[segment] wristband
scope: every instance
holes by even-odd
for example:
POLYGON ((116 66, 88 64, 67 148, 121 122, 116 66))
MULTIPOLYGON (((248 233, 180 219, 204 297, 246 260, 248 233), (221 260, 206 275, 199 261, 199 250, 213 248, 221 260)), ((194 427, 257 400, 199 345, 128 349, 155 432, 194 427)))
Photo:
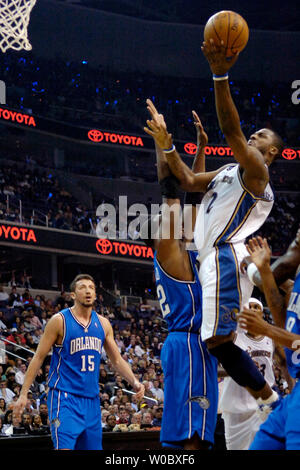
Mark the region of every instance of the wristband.
POLYGON ((213 74, 213 80, 215 81, 219 81, 228 80, 229 76, 228 77, 228 73, 227 73, 223 75, 219 75, 213 74))
POLYGON ((166 153, 171 153, 175 150, 175 146, 176 145, 172 144, 172 147, 168 149, 163 149, 163 152, 166 153))
POLYGON ((258 271, 258 269, 254 263, 252 261, 247 268, 247 273, 248 277, 252 284, 256 285, 254 281, 254 276, 258 271))

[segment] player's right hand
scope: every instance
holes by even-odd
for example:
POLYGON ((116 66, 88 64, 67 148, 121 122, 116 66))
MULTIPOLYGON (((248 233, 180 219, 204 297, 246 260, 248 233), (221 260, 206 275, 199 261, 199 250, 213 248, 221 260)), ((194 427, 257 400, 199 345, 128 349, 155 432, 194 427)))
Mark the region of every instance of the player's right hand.
POLYGON ((266 239, 262 239, 259 235, 258 237, 254 237, 247 242, 249 243, 245 245, 251 257, 252 262, 256 265, 259 270, 266 267, 270 265, 271 257, 271 250, 266 239))
POLYGON ((133 388, 136 393, 135 394, 136 397, 138 401, 142 399, 144 397, 145 389, 144 385, 141 383, 137 381, 134 384, 133 388))
POLYGON ((159 114, 153 103, 150 99, 146 99, 147 107, 152 119, 146 121, 148 127, 144 127, 144 131, 148 134, 153 137, 158 146, 162 149, 168 149, 172 147, 172 135, 168 133, 166 124, 163 115, 159 114))
POLYGON ((15 402, 13 410, 17 417, 21 417, 21 415, 26 405, 27 401, 27 396, 23 395, 20 395, 17 401, 15 402))
POLYGON ((228 58, 226 55, 226 50, 223 40, 220 45, 216 44, 212 38, 208 41, 204 41, 201 48, 203 53, 207 60, 209 64, 211 70, 213 74, 220 75, 227 73, 230 68, 234 65, 238 58, 239 53, 237 53, 228 60, 228 58))
POLYGON ((208 141, 208 137, 204 129, 201 121, 197 113, 193 110, 192 112, 194 120, 194 124, 196 128, 197 134, 197 147, 200 148, 200 147, 203 148, 207 145, 208 141))

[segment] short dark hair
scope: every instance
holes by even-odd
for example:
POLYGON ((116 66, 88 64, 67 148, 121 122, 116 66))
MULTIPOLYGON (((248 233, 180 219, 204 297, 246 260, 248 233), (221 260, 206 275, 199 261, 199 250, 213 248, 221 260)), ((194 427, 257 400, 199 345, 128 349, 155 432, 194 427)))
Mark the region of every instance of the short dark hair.
POLYGON ((272 130, 273 134, 273 142, 274 146, 278 149, 278 153, 275 155, 274 160, 281 156, 285 146, 285 144, 283 140, 279 134, 276 131, 272 130))
POLYGON ((87 274, 78 274, 71 283, 70 286, 70 290, 71 292, 75 292, 76 287, 76 283, 81 280, 89 280, 93 282, 96 287, 96 284, 94 279, 91 275, 87 274))

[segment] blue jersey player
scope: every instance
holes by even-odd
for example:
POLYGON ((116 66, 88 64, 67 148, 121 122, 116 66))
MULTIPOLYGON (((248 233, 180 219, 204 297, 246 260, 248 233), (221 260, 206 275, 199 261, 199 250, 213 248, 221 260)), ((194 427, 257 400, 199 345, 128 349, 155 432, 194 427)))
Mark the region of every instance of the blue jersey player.
POLYGON ((54 448, 58 450, 102 450, 102 437, 101 414, 99 391, 99 377, 101 352, 103 346, 113 366, 132 386, 138 399, 142 399, 144 392, 144 386, 138 382, 127 362, 122 359, 117 346, 114 340, 112 327, 107 319, 99 315, 92 309, 96 296, 95 282, 91 276, 84 274, 79 274, 71 284, 71 295, 74 301, 74 306, 63 310, 51 318, 46 327, 35 354, 28 368, 19 398, 15 405, 15 413, 20 414, 26 404, 28 391, 47 354, 53 349, 48 381, 49 388, 48 401, 49 417, 54 448))
MULTIPOLYGON (((201 340, 202 304, 201 288, 197 271, 197 253, 186 250, 185 235, 176 237, 176 227, 181 228, 180 218, 181 208, 176 180, 170 173, 166 159, 160 150, 156 145, 158 179, 161 185, 163 199, 162 214, 157 217, 157 233, 151 238, 143 237, 145 242, 155 249, 154 266, 157 292, 162 314, 167 323, 169 333, 161 351, 161 359, 164 376, 164 407, 160 438, 163 446, 187 449, 208 449, 213 442, 217 416, 218 388, 217 383, 217 360, 209 354, 207 347, 201 340)), ((202 138, 195 161, 193 171, 205 171, 197 166, 204 166, 204 149, 207 139, 198 116, 193 111, 198 139, 202 138)), ((149 128, 155 128, 155 122, 147 121, 149 128)), ((148 109, 151 113, 153 104, 148 100, 148 109)), ((148 236, 150 231, 152 218, 148 227, 148 236)), ((189 206, 193 213, 196 208, 189 206)))
POLYGON ((249 450, 300 450, 300 338, 300 228, 295 239, 288 249, 286 254, 280 258, 270 267, 271 252, 266 241, 258 237, 249 241, 249 252, 253 261, 259 270, 260 282, 275 322, 276 326, 268 324, 248 309, 242 311, 240 317, 240 325, 251 333, 262 334, 271 338, 277 343, 285 347, 288 369, 290 374, 295 380, 295 385, 291 394, 286 396, 270 414, 266 422, 262 424, 251 445, 249 450), (290 277, 294 277, 296 272, 296 278, 291 291, 284 298, 280 293, 276 283, 280 285, 290 277), (284 303, 287 296, 287 308, 284 308, 284 303))
MULTIPOLYGON (((215 81, 215 88, 217 111, 222 129, 237 161, 236 165, 227 165, 214 171, 204 172, 193 172, 182 160, 176 149, 171 136, 163 119, 152 104, 150 110, 154 124, 144 130, 153 137, 165 156, 170 169, 179 182, 182 189, 191 192, 205 192, 197 216, 194 237, 200 260, 199 276, 202 288, 202 310, 203 318, 201 332, 202 340, 206 342, 211 354, 217 358, 227 373, 239 385, 245 387, 258 402, 262 400, 266 404, 278 400, 278 394, 272 390, 248 353, 234 343, 237 321, 236 314, 250 298, 253 287, 248 278, 240 272, 240 263, 247 253, 244 243, 245 238, 256 231, 262 225, 271 209, 273 202, 273 198, 269 183, 268 167, 280 152, 281 146, 281 139, 275 132, 265 129, 258 131, 252 135, 248 143, 241 129, 239 116, 232 100, 227 79, 229 75, 225 74, 222 79, 215 81)), ((210 52, 214 57, 212 61, 222 67, 228 67, 228 62, 223 51, 210 52)))

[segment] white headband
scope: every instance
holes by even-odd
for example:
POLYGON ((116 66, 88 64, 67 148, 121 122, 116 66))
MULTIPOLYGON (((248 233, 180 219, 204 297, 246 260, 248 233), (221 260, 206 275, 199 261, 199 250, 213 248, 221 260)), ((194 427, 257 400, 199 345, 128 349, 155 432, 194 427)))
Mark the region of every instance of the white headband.
POLYGON ((250 308, 250 303, 254 303, 259 305, 260 306, 262 311, 263 311, 263 307, 264 309, 262 302, 255 298, 253 298, 251 297, 246 304, 247 307, 250 308))

